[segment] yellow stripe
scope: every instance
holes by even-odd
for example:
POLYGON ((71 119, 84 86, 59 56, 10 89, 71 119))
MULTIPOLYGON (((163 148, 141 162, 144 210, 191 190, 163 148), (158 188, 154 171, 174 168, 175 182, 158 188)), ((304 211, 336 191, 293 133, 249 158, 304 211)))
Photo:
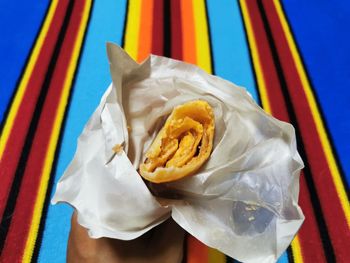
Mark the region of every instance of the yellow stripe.
MULTIPOLYGON (((245 0, 240 0, 240 4, 243 16, 244 23, 246 28, 248 39, 255 71, 257 78, 258 86, 260 94, 263 107, 265 111, 271 114, 271 109, 269 99, 267 93, 266 87, 266 83, 261 67, 261 62, 257 48, 256 41, 253 31, 245 0)), ((292 242, 291 245, 293 257, 295 263, 302 263, 303 261, 302 253, 299 238, 297 235, 292 242)))
POLYGON ((209 40, 208 27, 206 13, 206 9, 204 0, 193 0, 194 24, 195 28, 196 50, 197 66, 198 66, 210 74, 212 71, 211 65, 210 48, 209 40))
MULTIPOLYGON (((193 12, 195 33, 196 51, 196 64, 201 68, 207 72, 211 74, 212 73, 211 60, 210 44, 208 27, 208 23, 207 19, 205 1, 203 0, 193 0, 193 12)), ((226 258, 224 254, 215 249, 208 247, 208 263, 226 263, 226 258)))
POLYGON ((50 138, 40 182, 38 193, 36 199, 33 215, 22 261, 23 262, 30 262, 32 256, 35 243, 42 214, 42 211, 45 199, 53 162, 56 148, 62 124, 63 119, 67 104, 71 86, 78 60, 88 19, 92 1, 86 1, 86 3, 82 14, 82 18, 78 33, 77 38, 74 44, 72 56, 67 70, 67 74, 65 79, 61 97, 55 118, 54 124, 50 138))
POLYGON ((350 228, 350 209, 349 202, 348 198, 346 194, 345 188, 342 182, 341 176, 334 157, 327 133, 324 126, 314 95, 309 82, 299 54, 291 32, 288 24, 279 1, 273 0, 286 37, 289 46, 299 75, 313 116, 319 136, 326 158, 339 199, 349 228, 350 228))
POLYGON ((292 242, 291 245, 293 257, 293 259, 295 263, 302 263, 303 261, 302 253, 299 238, 297 235, 292 242))
POLYGON ((271 108, 266 88, 264 75, 261 66, 261 62, 256 43, 255 39, 254 34, 250 20, 245 0, 240 0, 240 4, 246 29, 249 44, 251 52, 253 63, 253 64, 257 79, 257 82, 259 89, 260 96, 263 108, 267 113, 271 114, 271 108))
POLYGON ((57 0, 52 1, 43 25, 35 44, 27 65, 26 69, 22 78, 19 85, 12 103, 6 120, 4 126, 2 133, 0 137, 0 159, 1 161, 5 148, 7 142, 13 126, 15 118, 24 95, 29 79, 33 71, 35 65, 37 61, 50 25, 52 21, 58 2, 57 0))
POLYGON ((224 254, 217 250, 216 249, 208 248, 208 263, 225 263, 226 261, 226 256, 224 254))
POLYGON ((127 18, 127 22, 125 34, 125 39, 124 48, 127 53, 135 60, 137 59, 138 55, 139 32, 140 28, 141 5, 141 0, 130 0, 129 3, 127 18))

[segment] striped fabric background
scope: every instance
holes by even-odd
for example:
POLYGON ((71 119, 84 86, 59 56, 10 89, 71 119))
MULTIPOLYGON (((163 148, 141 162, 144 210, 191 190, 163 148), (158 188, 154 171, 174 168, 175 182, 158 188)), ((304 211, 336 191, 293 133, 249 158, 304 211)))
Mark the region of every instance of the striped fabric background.
MULTIPOLYGON (((0 116, 1 126, 0 155, 0 262, 64 262, 72 209, 66 205, 51 206, 50 201, 55 185, 75 152, 77 138, 111 80, 104 44, 109 41, 122 45, 133 58, 141 62, 151 53, 170 57, 195 64, 207 71, 246 87, 256 101, 268 112, 279 119, 292 123, 296 129, 299 149, 306 166, 301 176, 300 203, 306 217, 305 223, 287 251, 282 256, 278 262, 350 262, 350 215, 349 194, 350 172, 350 65, 350 36, 348 28, 350 21, 350 5, 348 1, 256 0, 108 0, 102 1, 45 0, 29 3, 25 1, 0 1, 0 116)), ((237 262, 217 251, 207 247, 192 237, 188 237, 184 263, 237 262)))

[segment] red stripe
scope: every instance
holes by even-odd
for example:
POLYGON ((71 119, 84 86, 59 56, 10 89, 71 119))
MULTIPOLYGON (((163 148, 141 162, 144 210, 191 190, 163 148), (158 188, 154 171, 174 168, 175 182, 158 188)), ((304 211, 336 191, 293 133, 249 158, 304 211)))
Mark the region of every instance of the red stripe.
MULTIPOLYGON (((183 60, 183 55, 182 26, 183 20, 182 22, 181 7, 181 0, 173 0, 171 3, 171 57, 175 59, 183 60)), ((188 263, 204 263, 208 262, 208 251, 206 246, 191 235, 187 233, 186 237, 186 258, 184 261, 188 263)))
POLYGON ((273 116, 283 121, 289 122, 289 118, 286 106, 283 95, 281 89, 278 77, 270 49, 268 44, 268 40, 266 36, 261 18, 259 12, 255 3, 255 1, 246 1, 247 7, 250 14, 250 19, 252 23, 253 30, 256 40, 258 52, 260 57, 260 61, 262 65, 262 70, 269 100, 273 116))
MULTIPOLYGON (((171 47, 171 57, 179 60, 183 60, 183 45, 182 36, 183 38, 182 26, 183 20, 182 22, 181 7, 181 0, 173 0, 171 3, 171 47)), ((207 246, 198 240, 194 237, 187 233, 186 237, 186 257, 185 262, 190 263, 204 263, 208 262, 208 250, 207 246)))
POLYGON ((72 15, 57 63, 49 89, 47 98, 45 101, 42 113, 29 156, 16 206, 2 255, 3 262, 18 262, 22 257, 30 226, 43 166, 46 155, 49 142, 53 127, 58 106, 62 93, 64 81, 66 77, 68 68, 81 21, 84 7, 84 1, 76 1, 73 8, 72 15))
POLYGON ((293 57, 276 10, 272 1, 263 1, 275 41, 277 45, 277 51, 279 54, 288 85, 289 90, 299 124, 310 166, 326 222, 336 255, 339 260, 350 260, 350 255, 348 251, 350 247, 350 233, 346 222, 345 215, 338 196, 321 142, 317 130, 301 80, 296 68, 293 57))
MULTIPOLYGON (((183 43, 182 39, 183 35, 182 28, 183 20, 182 22, 181 7, 181 0, 173 0, 171 3, 171 57, 179 60, 183 60, 183 43)), ((207 246, 188 233, 186 236, 186 257, 185 261, 188 263, 204 263, 208 262, 208 250, 207 246)))
POLYGON ((163 32, 164 23, 163 18, 163 8, 164 4, 162 0, 154 0, 153 21, 152 34, 152 53, 156 55, 163 55, 163 41, 164 41, 163 37, 164 33, 163 32))
POLYGON ((67 7, 67 0, 63 1, 59 1, 50 26, 42 46, 37 62, 34 67, 26 88, 22 101, 16 114, 12 129, 7 142, 0 165, 0 179, 1 183, 0 188, 0 218, 2 217, 8 196, 13 180, 16 169, 20 158, 27 133, 39 95, 51 57, 64 17, 67 7))
POLYGON ((175 0, 171 1, 171 37, 172 41, 171 46, 171 54, 172 58, 180 60, 182 59, 182 31, 181 10, 181 0, 175 0))
MULTIPOLYGON (((183 25, 181 9, 181 0, 173 0, 171 7, 171 25, 172 35, 171 39, 172 41, 171 45, 172 49, 172 58, 182 60, 184 60, 183 47, 183 34, 182 27, 183 25)), ((187 233, 186 238, 186 248, 187 252, 186 254, 187 258, 185 259, 187 263, 204 263, 208 262, 208 247, 203 243, 194 237, 187 233)), ((193 19, 191 22, 194 23, 193 19)), ((188 26, 187 24, 183 26, 188 26)), ((191 61, 194 63, 196 61, 191 61)))
MULTIPOLYGON (((255 1, 246 1, 251 22, 252 22, 253 31, 255 36, 263 72, 272 113, 276 117, 284 121, 290 122, 284 99, 271 53, 264 29, 263 23, 257 6, 255 1)), ((302 172, 300 179, 300 191, 299 202, 305 215, 306 219, 298 234, 300 242, 302 243, 302 251, 304 259, 311 259, 315 262, 325 262, 325 257, 314 212, 304 176, 302 172)))
POLYGON ((320 237, 319 231, 317 228, 317 224, 313 210, 312 204, 310 200, 310 195, 306 184, 304 172, 301 172, 300 181, 300 186, 299 203, 303 211, 306 218, 303 225, 298 233, 299 240, 301 245, 301 249, 304 262, 326 262, 326 260, 320 237))

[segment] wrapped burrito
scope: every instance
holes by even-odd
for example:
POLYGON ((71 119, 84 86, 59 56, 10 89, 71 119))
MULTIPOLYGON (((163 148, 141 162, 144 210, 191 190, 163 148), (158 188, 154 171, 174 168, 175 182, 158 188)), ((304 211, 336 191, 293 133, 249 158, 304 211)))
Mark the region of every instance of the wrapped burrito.
POLYGON ((88 230, 91 238, 106 237, 128 240, 134 239, 171 217, 184 229, 205 244, 241 261, 248 262, 275 262, 289 245, 304 220, 303 213, 298 205, 299 185, 299 176, 303 163, 297 151, 294 128, 289 124, 280 121, 265 113, 244 89, 215 76, 208 74, 195 66, 167 58, 152 55, 142 64, 135 63, 119 46, 108 44, 107 48, 113 82, 107 89, 98 106, 79 137, 76 154, 58 184, 52 203, 67 202, 77 210, 78 222, 88 230))

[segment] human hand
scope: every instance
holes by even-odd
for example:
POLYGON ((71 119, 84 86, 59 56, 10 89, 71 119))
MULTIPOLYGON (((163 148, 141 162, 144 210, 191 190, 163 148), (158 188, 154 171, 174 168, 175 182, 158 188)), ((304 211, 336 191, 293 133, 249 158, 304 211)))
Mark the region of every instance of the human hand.
POLYGON ((67 263, 81 263, 79 262, 94 263, 104 262, 111 263, 131 263, 158 262, 177 263, 181 262, 183 255, 183 247, 185 231, 171 219, 164 222, 160 225, 154 228, 138 238, 130 241, 124 241, 115 239, 105 238, 93 239, 89 237, 86 229, 77 223, 77 214, 74 212, 71 222, 71 231, 69 236, 67 258, 67 263))

